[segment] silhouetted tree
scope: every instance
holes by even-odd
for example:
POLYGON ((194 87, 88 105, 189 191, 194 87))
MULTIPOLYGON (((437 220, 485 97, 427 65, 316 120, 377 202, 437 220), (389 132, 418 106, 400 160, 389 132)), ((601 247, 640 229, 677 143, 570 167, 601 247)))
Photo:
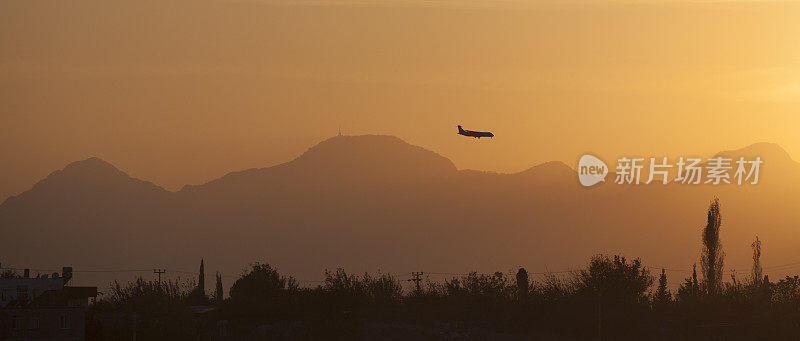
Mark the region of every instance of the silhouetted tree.
POLYGON ((588 268, 577 273, 577 289, 575 298, 580 305, 572 306, 576 312, 582 309, 578 307, 596 306, 595 313, 590 312, 581 318, 593 321, 592 325, 599 326, 594 329, 602 338, 601 329, 607 333, 625 333, 631 329, 624 325, 639 323, 649 309, 650 302, 648 294, 648 290, 654 281, 648 269, 644 267, 638 258, 630 262, 624 257, 616 255, 611 258, 604 255, 596 255, 591 260, 588 268))
POLYGON ((546 274, 542 282, 535 286, 533 286, 533 293, 540 297, 545 301, 551 302, 555 302, 574 294, 577 289, 577 284, 574 278, 562 279, 553 274, 546 274))
MULTIPOLYGON (((400 338, 417 339, 444 335, 438 330, 431 331, 429 326, 452 323, 445 335, 464 335, 468 338, 492 339, 504 333, 518 333, 521 340, 547 335, 567 339, 586 339, 596 336, 606 339, 639 339, 643 338, 698 339, 720 330, 721 339, 759 339, 763 338, 794 339, 800 314, 800 276, 787 277, 772 285, 766 275, 749 285, 735 281, 722 283, 719 293, 712 298, 706 295, 695 265, 673 297, 668 287, 666 271, 662 268, 657 287, 650 290, 654 279, 638 259, 629 262, 625 257, 597 255, 584 270, 569 274, 549 275, 534 285, 525 269, 519 269, 515 277, 505 273, 479 274, 475 272, 438 283, 428 281, 424 292, 409 292, 405 298, 400 282, 389 274, 350 275, 342 269, 325 272, 325 283, 313 289, 299 289, 293 278, 282 276, 268 265, 255 264, 236 281, 230 291, 230 298, 218 306, 219 318, 231 321, 232 330, 243 339, 370 339, 397 332, 400 338), (397 328, 393 324, 415 324, 414 328, 397 328), (460 327, 461 321, 470 328, 468 332, 460 327)), ((141 279, 123 286, 118 283, 100 300, 90 307, 92 315, 103 317, 90 320, 103 337, 89 338, 113 340, 127 338, 131 333, 131 312, 137 312, 139 333, 142 339, 196 339, 201 330, 204 335, 216 328, 191 313, 199 287, 191 277, 187 283, 145 281, 141 279)), ((214 297, 217 302, 223 301, 221 275, 217 271, 214 297)))
POLYGON ((683 283, 680 286, 676 295, 676 299, 682 302, 693 301, 697 299, 701 292, 701 290, 696 269, 696 265, 694 263, 691 277, 685 279, 683 283))
POLYGON ((198 278, 198 290, 204 295, 205 295, 204 282, 205 284, 204 267, 204 261, 201 257, 201 260, 198 278))
POLYGON ((103 297, 91 306, 94 312, 103 312, 114 313, 118 316, 125 316, 126 322, 121 325, 107 325, 103 333, 109 340, 129 338, 131 334, 130 314, 135 312, 137 316, 137 335, 144 340, 172 340, 189 339, 196 330, 196 326, 191 315, 186 311, 185 305, 191 305, 190 300, 191 293, 196 292, 196 285, 192 282, 180 282, 176 280, 148 281, 139 277, 134 281, 124 284, 115 281, 103 297))
POLYGON ((399 281, 399 280, 390 274, 379 274, 375 277, 365 272, 363 279, 367 292, 371 298, 373 303, 376 303, 385 305, 397 303, 402 299, 402 286, 399 281))
POLYGON ((214 298, 215 303, 219 304, 223 302, 224 296, 224 291, 223 287, 221 274, 217 271, 215 276, 216 280, 214 298))
POLYGON ((328 270, 325 271, 325 281, 321 288, 323 292, 328 306, 337 311, 351 311, 359 307, 365 306, 370 300, 369 289, 364 281, 360 280, 356 274, 348 274, 343 268, 338 268, 332 272, 328 270))
POLYGON ((354 274, 347 274, 343 268, 338 268, 333 272, 326 270, 325 273, 325 279, 323 289, 333 292, 347 292, 355 295, 362 296, 360 295, 366 296, 367 291, 363 282, 359 280, 358 276, 354 274))
POLYGON ((647 302, 647 289, 653 284, 653 278, 638 258, 630 262, 623 257, 616 255, 612 259, 604 255, 597 255, 592 258, 588 268, 579 272, 578 277, 578 292, 599 293, 604 297, 610 300, 633 302, 647 302))
POLYGON ((800 305, 800 276, 795 275, 794 277, 787 276, 773 285, 772 292, 772 299, 775 304, 786 304, 794 306, 800 305))
POLYGON ((235 281, 230 290, 229 301, 234 311, 245 316, 277 316, 287 308, 289 295, 298 289, 297 281, 292 277, 281 276, 276 269, 267 264, 254 263, 249 272, 244 273, 235 281))
POLYGON ((757 235, 755 241, 751 245, 753 252, 752 258, 753 260, 752 274, 752 279, 753 283, 761 284, 763 281, 763 270, 760 262, 761 252, 761 242, 757 235))
POLYGON ((507 300, 514 297, 515 286, 510 285, 509 277, 500 272, 496 272, 492 275, 482 274, 475 272, 471 272, 465 276, 454 278, 444 282, 444 291, 448 296, 457 297, 464 297, 470 299, 501 301, 507 300))
POLYGON ((721 218, 719 201, 716 197, 711 203, 707 213, 707 226, 703 229, 702 238, 703 246, 701 254, 701 269, 703 276, 705 289, 708 294, 715 295, 719 293, 722 285, 722 276, 724 264, 724 252, 720 240, 720 234, 721 218))
POLYGON ((527 300, 529 291, 530 289, 528 273, 524 268, 520 268, 517 273, 516 276, 517 294, 519 299, 523 301, 527 300))
POLYGON ((750 296, 752 299, 752 303, 760 306, 763 308, 767 308, 770 304, 772 293, 772 287, 768 277, 763 274, 763 270, 760 259, 762 252, 761 242, 757 235, 755 240, 751 245, 753 252, 752 258, 753 260, 753 265, 751 270, 750 281, 748 287, 750 291, 750 296))
POLYGON ((10 269, 6 269, 1 272, 0 273, 0 278, 19 278, 22 277, 18 275, 14 270, 10 269))
POLYGON ((195 288, 190 294, 187 301, 190 305, 206 305, 211 303, 207 296, 204 289, 204 262, 201 257, 201 260, 198 277, 198 282, 195 288))
POLYGON ((662 269, 661 274, 659 278, 659 283, 656 291, 653 298, 653 303, 655 307, 660 308, 665 306, 670 303, 672 299, 671 294, 667 287, 667 277, 664 269, 662 269))

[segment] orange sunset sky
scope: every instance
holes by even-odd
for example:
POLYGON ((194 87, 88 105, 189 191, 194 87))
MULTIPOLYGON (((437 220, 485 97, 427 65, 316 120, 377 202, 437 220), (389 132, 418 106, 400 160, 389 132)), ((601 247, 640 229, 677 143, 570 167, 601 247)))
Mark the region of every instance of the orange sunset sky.
POLYGON ((175 191, 185 184, 199 184, 234 170, 272 165, 290 160, 321 140, 336 134, 339 126, 345 134, 390 134, 447 156, 460 168, 515 172, 545 161, 560 160, 573 165, 581 153, 663 155, 710 154, 763 141, 778 143, 798 160, 800 153, 800 1, 393 1, 196 1, 30 1, 0 0, 0 200, 25 190, 52 171, 77 160, 96 155, 132 175, 175 191), (455 135, 457 123, 468 129, 494 131, 496 139, 479 142, 455 135))

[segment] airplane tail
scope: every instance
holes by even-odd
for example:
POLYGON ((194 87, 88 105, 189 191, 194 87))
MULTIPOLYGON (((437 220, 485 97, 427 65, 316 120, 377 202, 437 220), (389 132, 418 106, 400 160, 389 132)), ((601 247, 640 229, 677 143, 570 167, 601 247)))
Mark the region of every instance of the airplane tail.
POLYGON ((459 134, 460 133, 464 133, 464 131, 461 126, 462 125, 458 125, 459 134))

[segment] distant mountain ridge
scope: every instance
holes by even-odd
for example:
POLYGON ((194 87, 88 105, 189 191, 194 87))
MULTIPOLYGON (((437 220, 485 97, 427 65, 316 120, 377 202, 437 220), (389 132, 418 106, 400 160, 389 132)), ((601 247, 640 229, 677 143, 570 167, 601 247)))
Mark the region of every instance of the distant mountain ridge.
MULTIPOLYGON (((373 271, 380 267, 395 272, 437 269, 452 271, 495 271, 522 264, 532 269, 571 267, 598 252, 619 252, 661 264, 687 266, 696 260, 699 234, 708 201, 718 195, 723 203, 723 241, 728 250, 730 264, 747 264, 750 241, 757 233, 765 244, 765 257, 791 259, 800 237, 791 232, 796 217, 792 198, 800 188, 800 165, 776 144, 756 144, 719 155, 746 156, 762 155, 765 161, 761 184, 754 186, 630 186, 605 184, 592 189, 579 186, 575 170, 562 162, 546 162, 517 173, 506 174, 457 169, 449 159, 391 136, 334 136, 316 145, 292 161, 277 166, 232 172, 210 182, 171 192, 149 182, 135 179, 96 157, 72 163, 37 183, 33 188, 0 204, 0 234, 12 237, 0 240, 4 264, 51 265, 66 262, 74 266, 141 267, 159 266, 190 269, 201 256, 229 275, 253 261, 267 261, 303 278, 318 278, 324 269, 342 266, 352 271, 373 271)), ((105 282, 111 277, 96 277, 105 282)))
POLYGON ((165 189, 150 182, 134 178, 121 171, 109 163, 97 157, 92 157, 87 159, 70 163, 64 169, 51 172, 48 176, 34 185, 31 189, 16 196, 10 196, 2 205, 10 205, 23 200, 34 200, 38 197, 51 195, 58 196, 68 194, 79 197, 92 195, 103 196, 113 196, 121 192, 150 193, 157 195, 163 195, 168 193, 165 189))
POLYGON ((299 181, 316 183, 320 185, 336 183, 388 181, 449 176, 456 172, 455 166, 450 160, 423 148, 411 145, 396 137, 381 135, 363 135, 359 136, 336 136, 325 140, 310 148, 296 159, 286 163, 266 168, 259 168, 229 173, 220 178, 201 185, 185 186, 180 191, 200 191, 223 186, 263 186, 269 184, 264 182, 265 178, 273 177, 285 181, 299 181))

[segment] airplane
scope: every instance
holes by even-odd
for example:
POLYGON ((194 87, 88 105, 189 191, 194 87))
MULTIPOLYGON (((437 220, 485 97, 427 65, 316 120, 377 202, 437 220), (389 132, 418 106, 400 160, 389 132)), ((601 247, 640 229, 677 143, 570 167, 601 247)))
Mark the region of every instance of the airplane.
POLYGON ((458 125, 458 134, 461 135, 475 138, 479 139, 482 137, 486 137, 493 138, 494 134, 490 132, 485 132, 466 130, 462 129, 461 125, 458 125))

